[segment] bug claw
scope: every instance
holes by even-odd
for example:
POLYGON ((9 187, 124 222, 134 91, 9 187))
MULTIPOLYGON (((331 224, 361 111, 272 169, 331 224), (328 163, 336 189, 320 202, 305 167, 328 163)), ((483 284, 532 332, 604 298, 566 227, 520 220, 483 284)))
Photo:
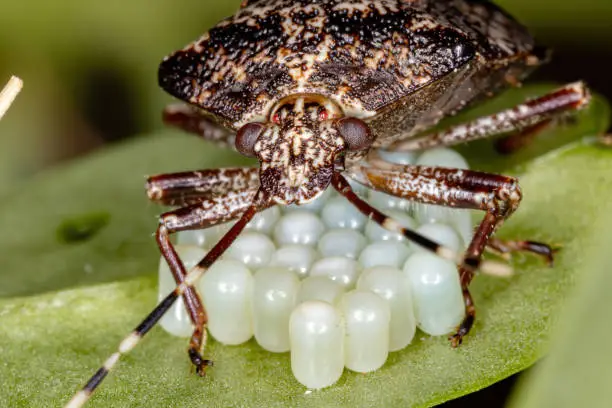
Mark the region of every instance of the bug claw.
POLYGON ((206 375, 206 367, 213 366, 214 364, 212 360, 203 359, 201 363, 201 364, 196 367, 196 371, 197 375, 201 377, 205 377, 206 375))
POLYGON ((491 239, 488 244, 487 250, 497 254, 498 255, 504 257, 509 257, 512 253, 522 251, 531 253, 539 256, 543 258, 549 267, 553 267, 555 254, 559 252, 561 248, 558 246, 554 246, 540 242, 530 241, 505 241, 497 239, 491 239))
POLYGON ((463 324, 458 327, 458 328, 455 334, 450 335, 448 339, 451 343, 451 348, 455 348, 459 347, 462 343, 463 341, 463 337, 468 333, 469 329, 467 329, 463 324))
POLYGON ((525 250, 541 256, 544 258, 548 266, 551 267, 554 265, 554 255, 561 249, 558 247, 553 247, 547 244, 537 242, 529 241, 525 241, 525 250))
MULTIPOLYGON (((449 335, 449 339, 453 348, 457 348, 462 343, 464 336, 468 334, 474 322, 473 306, 467 309, 467 314, 466 316, 457 329, 456 333, 450 336, 449 335)), ((470 301, 471 303, 471 296, 470 301)))
POLYGON ((462 344, 463 336, 463 334, 461 334, 460 329, 458 332, 448 337, 451 343, 451 347, 453 348, 457 348, 460 345, 462 344))
POLYGON ((188 352, 191 361, 194 367, 198 376, 202 377, 206 376, 206 367, 215 365, 212 360, 204 359, 198 351, 194 349, 190 348, 188 352))

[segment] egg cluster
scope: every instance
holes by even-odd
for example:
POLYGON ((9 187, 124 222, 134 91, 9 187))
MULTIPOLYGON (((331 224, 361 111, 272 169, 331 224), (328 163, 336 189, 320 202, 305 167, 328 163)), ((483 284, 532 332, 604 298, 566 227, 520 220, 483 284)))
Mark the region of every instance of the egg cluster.
MULTIPOLYGON (((463 319, 464 307, 456 266, 407 241, 401 235, 385 230, 362 214, 344 198, 330 188, 320 198, 306 205, 270 208, 256 215, 243 232, 220 259, 203 276, 197 286, 209 316, 208 331, 218 341, 231 346, 244 343, 254 336, 259 346, 271 352, 290 352, 292 370, 297 380, 308 388, 322 388, 337 382, 345 367, 356 372, 369 372, 382 367, 389 353, 403 349, 411 343, 417 329, 434 336, 449 334, 463 319)), ((464 250, 473 233, 470 211, 414 203, 352 184, 358 195, 405 226, 456 251, 464 250)), ((187 269, 194 266, 231 226, 227 224, 197 231, 185 231, 178 234, 176 248, 187 269)), ((385 160, 400 164, 434 165, 465 169, 468 165, 459 154, 449 149, 433 149, 422 154, 379 152, 385 160)), ((162 327, 174 336, 190 336, 193 329, 180 299, 161 320, 162 327)), ((163 257, 159 267, 160 300, 176 285, 163 257)))

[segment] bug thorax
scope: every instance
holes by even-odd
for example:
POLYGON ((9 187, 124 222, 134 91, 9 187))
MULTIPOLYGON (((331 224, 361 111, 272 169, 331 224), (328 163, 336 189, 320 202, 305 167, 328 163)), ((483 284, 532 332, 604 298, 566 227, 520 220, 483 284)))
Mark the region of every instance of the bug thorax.
POLYGON ((245 155, 258 158, 260 162, 260 183, 262 191, 273 201, 280 204, 304 204, 318 197, 329 185, 335 168, 343 166, 345 152, 365 151, 372 143, 372 135, 367 125, 359 119, 345 116, 339 106, 333 102, 319 95, 309 94, 297 94, 281 100, 270 112, 266 122, 251 122, 239 129, 236 135, 236 149, 245 155))

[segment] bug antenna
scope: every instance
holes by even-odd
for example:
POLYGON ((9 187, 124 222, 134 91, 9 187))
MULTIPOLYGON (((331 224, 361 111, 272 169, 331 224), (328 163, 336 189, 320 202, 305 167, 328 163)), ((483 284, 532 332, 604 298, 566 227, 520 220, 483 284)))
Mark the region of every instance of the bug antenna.
POLYGON ((142 339, 156 324, 182 294, 191 286, 195 284, 210 267, 225 251, 234 241, 261 207, 266 198, 264 192, 260 189, 256 194, 251 205, 234 225, 193 269, 191 269, 185 278, 184 282, 179 285, 162 300, 142 321, 129 335, 122 340, 116 352, 112 354, 87 382, 80 391, 76 393, 64 408, 78 408, 83 406, 118 362, 121 356, 128 353, 137 346, 142 339))
POLYGON ((449 260, 455 263, 459 266, 473 271, 478 270, 488 274, 500 276, 506 276, 512 274, 512 268, 507 264, 491 261, 484 261, 474 257, 467 257, 447 247, 443 246, 420 234, 403 226, 398 222, 392 218, 385 215, 357 196, 352 190, 346 179, 339 173, 335 171, 332 181, 333 187, 350 202, 362 213, 386 229, 401 234, 409 240, 429 251, 434 253, 442 258, 449 260))

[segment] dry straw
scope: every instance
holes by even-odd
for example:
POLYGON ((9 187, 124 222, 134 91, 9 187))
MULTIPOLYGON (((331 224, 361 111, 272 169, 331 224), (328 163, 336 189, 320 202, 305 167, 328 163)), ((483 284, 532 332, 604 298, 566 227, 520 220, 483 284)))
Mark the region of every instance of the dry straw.
POLYGON ((8 110, 21 90, 23 86, 23 81, 19 78, 13 75, 0 93, 0 119, 2 119, 7 110, 8 110))

